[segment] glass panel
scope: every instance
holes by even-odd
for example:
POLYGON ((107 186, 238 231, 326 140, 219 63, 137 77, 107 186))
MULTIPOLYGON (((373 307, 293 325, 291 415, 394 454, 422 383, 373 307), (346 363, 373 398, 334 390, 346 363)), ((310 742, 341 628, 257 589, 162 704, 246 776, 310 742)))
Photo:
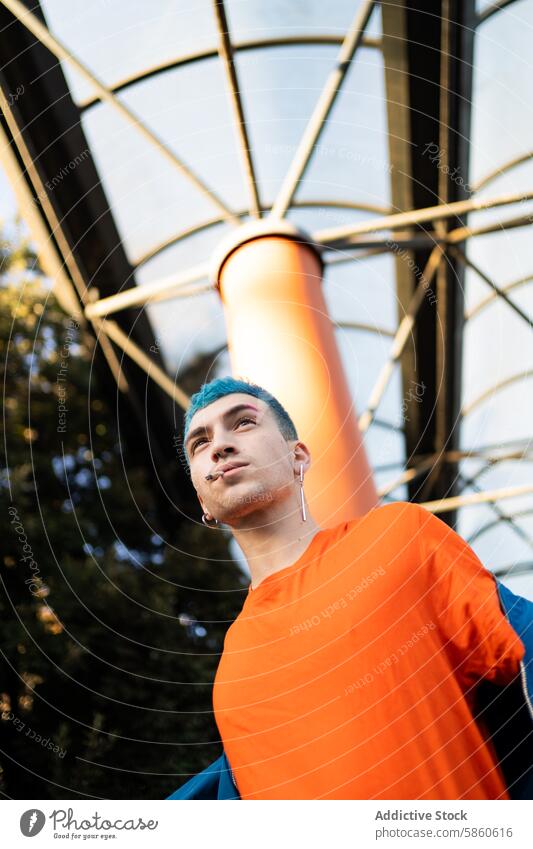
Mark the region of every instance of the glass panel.
MULTIPOLYGON (((227 14, 233 39, 253 39, 257 38, 286 36, 296 31, 300 33, 338 35, 342 37, 351 24, 361 4, 361 0, 340 0, 327 4, 319 0, 293 0, 289 3, 284 0, 272 0, 268 4, 261 0, 227 0, 227 14)), ((375 11, 369 23, 368 34, 375 37, 381 33, 381 16, 375 11)))
MULTIPOLYGON (((125 2, 102 2, 88 3, 83 0, 44 0, 41 4, 50 30, 107 86, 133 74, 191 52, 215 47, 216 32, 211 0, 196 0, 192 3, 177 3, 172 0, 162 0, 154 5, 142 0, 129 0, 125 2)), ((92 90, 69 66, 64 68, 74 99, 79 100, 93 94, 92 90)))

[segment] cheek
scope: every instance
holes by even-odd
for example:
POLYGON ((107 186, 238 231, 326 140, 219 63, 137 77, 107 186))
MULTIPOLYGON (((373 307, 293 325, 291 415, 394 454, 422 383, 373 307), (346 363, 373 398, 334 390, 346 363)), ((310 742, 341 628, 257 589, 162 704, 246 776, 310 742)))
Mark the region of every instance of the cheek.
POLYGON ((267 441, 263 440, 260 446, 259 466, 269 478, 280 480, 290 476, 292 467, 291 462, 291 458, 287 451, 286 444, 280 444, 277 439, 273 438, 267 441))
POLYGON ((191 481, 197 493, 203 494, 204 491, 209 482, 205 480, 205 474, 208 474, 208 471, 204 472, 200 469, 196 468, 194 472, 191 472, 191 481))

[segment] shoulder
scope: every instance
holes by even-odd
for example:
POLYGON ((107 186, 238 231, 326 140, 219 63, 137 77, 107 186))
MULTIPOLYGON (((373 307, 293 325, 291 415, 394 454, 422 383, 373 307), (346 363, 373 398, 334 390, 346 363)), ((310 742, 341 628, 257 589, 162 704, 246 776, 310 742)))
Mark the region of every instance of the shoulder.
POLYGON ((412 502, 398 501, 384 504, 379 504, 361 517, 356 518, 345 523, 347 533, 358 529, 364 531, 365 527, 374 529, 378 527, 389 528, 391 532, 398 533, 419 529, 423 520, 433 516, 430 512, 420 505, 412 502))
POLYGON ((412 533, 421 539, 433 535, 441 538, 451 535, 456 535, 453 529, 424 506, 415 502, 397 501, 378 506, 365 515, 369 521, 375 525, 389 527, 395 533, 412 533))
POLYGON ((399 541, 407 535, 415 544, 424 559, 427 553, 432 553, 439 549, 449 552, 471 550, 464 540, 452 527, 421 504, 410 502, 398 501, 379 506, 370 511, 367 515, 372 527, 388 529, 393 538, 399 541))
POLYGON ((417 504, 409 502, 398 501, 378 505, 362 516, 346 522, 334 531, 344 537, 345 542, 353 542, 355 549, 376 557, 395 560, 404 556, 412 563, 413 555, 419 556, 419 532, 425 517, 433 518, 429 511, 417 504))

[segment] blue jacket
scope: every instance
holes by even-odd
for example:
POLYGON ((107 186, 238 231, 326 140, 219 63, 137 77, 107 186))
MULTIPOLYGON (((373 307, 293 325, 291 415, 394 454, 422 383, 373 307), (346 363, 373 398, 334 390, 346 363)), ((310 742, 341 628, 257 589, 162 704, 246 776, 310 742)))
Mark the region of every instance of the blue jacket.
MULTIPOLYGON (((521 663, 520 676, 504 687, 483 680, 478 686, 476 717, 491 739, 505 779, 511 799, 533 799, 533 602, 515 594, 496 578, 501 607, 509 622, 525 646, 525 654, 521 663)), ((172 793, 167 799, 240 799, 229 761, 224 751, 219 758, 172 793)))

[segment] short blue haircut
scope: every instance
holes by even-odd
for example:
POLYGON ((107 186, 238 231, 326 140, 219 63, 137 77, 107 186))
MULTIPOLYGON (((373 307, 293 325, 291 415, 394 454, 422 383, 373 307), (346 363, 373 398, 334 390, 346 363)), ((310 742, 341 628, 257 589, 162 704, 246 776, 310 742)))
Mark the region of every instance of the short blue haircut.
MULTIPOLYGON (((246 393, 264 401, 270 408, 277 422, 280 432, 287 441, 298 439, 296 428, 290 416, 278 400, 264 388, 246 380, 225 376, 203 384, 198 392, 192 395, 190 405, 186 411, 183 434, 183 445, 184 447, 192 418, 195 413, 221 398, 233 393, 246 393)), ((188 458, 184 449, 185 459, 188 465, 188 458)))

